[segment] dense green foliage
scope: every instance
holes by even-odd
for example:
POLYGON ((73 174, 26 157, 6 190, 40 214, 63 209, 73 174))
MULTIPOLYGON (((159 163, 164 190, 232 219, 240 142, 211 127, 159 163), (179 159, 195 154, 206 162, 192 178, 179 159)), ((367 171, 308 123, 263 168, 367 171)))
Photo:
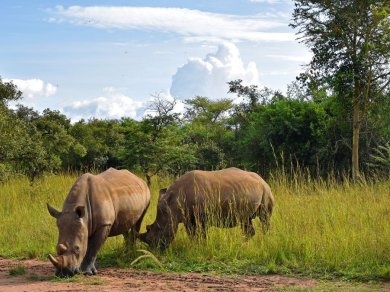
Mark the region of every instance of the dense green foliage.
MULTIPOLYGON (((3 96, 0 106, 0 179, 4 181, 15 175, 24 174, 32 180, 45 173, 57 173, 63 171, 78 171, 103 170, 109 167, 125 168, 142 173, 149 183, 154 175, 163 174, 178 176, 191 169, 209 170, 235 166, 258 172, 267 177, 269 172, 283 165, 291 170, 306 169, 314 176, 325 176, 332 172, 340 176, 350 171, 351 135, 352 122, 348 109, 335 94, 329 95, 320 90, 310 95, 299 89, 299 83, 293 84, 297 90, 289 90, 288 97, 268 89, 259 89, 254 86, 243 86, 240 80, 229 83, 230 91, 239 95, 242 99, 241 103, 233 103, 231 99, 214 100, 198 96, 185 101, 186 109, 182 115, 172 112, 176 101, 169 101, 158 96, 151 105, 152 113, 139 121, 128 118, 117 120, 82 120, 72 124, 68 118, 59 112, 46 109, 41 113, 20 105, 13 110, 7 107, 7 101, 18 97, 17 91, 3 96)), ((375 106, 371 107, 368 117, 362 126, 361 143, 361 166, 367 172, 375 170, 388 175, 390 164, 382 161, 379 165, 375 160, 390 140, 390 122, 387 118, 390 101, 390 94, 382 96, 375 106)), ((10 86, 0 83, 0 87, 10 86)))
POLYGON ((390 83, 390 8, 388 0, 351 0, 339 1, 317 0, 295 0, 295 7, 291 26, 298 29, 300 40, 308 46, 313 53, 313 57, 309 65, 310 70, 300 76, 318 86, 324 87, 335 92, 340 99, 349 100, 348 108, 353 112, 352 135, 352 172, 354 178, 360 178, 359 152, 361 127, 365 120, 370 107, 380 98, 390 83))
POLYGON ((197 96, 185 101, 186 109, 181 115, 173 111, 176 102, 156 95, 149 109, 150 114, 139 121, 124 117, 120 120, 81 120, 72 125, 68 118, 59 112, 46 109, 42 114, 22 106, 12 110, 8 108, 8 103, 19 99, 23 96, 14 84, 0 82, 0 181, 16 174, 25 174, 32 180, 45 173, 74 170, 102 170, 111 166, 138 171, 144 174, 149 184, 153 176, 159 174, 179 175, 190 169, 220 169, 229 166, 236 166, 259 172, 264 176, 281 165, 290 169, 307 169, 312 175, 323 176, 332 173, 339 177, 350 172, 354 178, 360 177, 361 170, 366 174, 374 170, 389 175, 389 165, 386 154, 382 153, 390 142, 390 120, 388 116, 390 108, 390 8, 387 0, 350 0, 346 1, 296 0, 291 26, 296 29, 301 41, 306 44, 314 55, 306 72, 297 77, 298 81, 290 85, 286 95, 268 88, 259 88, 253 85, 243 85, 241 79, 228 82, 229 92, 241 98, 241 103, 227 98, 216 100, 211 97, 197 96))

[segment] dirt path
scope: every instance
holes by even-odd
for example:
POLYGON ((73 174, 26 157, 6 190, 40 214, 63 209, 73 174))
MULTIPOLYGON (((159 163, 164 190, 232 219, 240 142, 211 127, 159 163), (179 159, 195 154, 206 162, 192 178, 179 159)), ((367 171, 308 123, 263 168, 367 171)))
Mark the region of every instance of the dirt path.
MULTIPOLYGON (((229 276, 215 276, 192 273, 181 274, 171 273, 160 273, 139 271, 127 269, 111 268, 101 269, 98 276, 88 277, 79 277, 68 280, 56 280, 53 276, 54 270, 50 263, 34 260, 26 260, 20 261, 0 258, 0 291, 111 291, 218 291, 267 291, 276 289, 303 288, 309 289, 318 287, 319 282, 313 279, 295 278, 277 275, 245 276, 227 277, 229 276), (10 276, 10 270, 18 266, 23 266, 26 271, 24 275, 16 276, 10 276)), ((385 290, 390 289, 390 284, 385 284, 378 286, 366 286, 365 288, 375 288, 375 290, 385 290)), ((341 288, 343 284, 334 283, 331 287, 336 288, 341 288)))

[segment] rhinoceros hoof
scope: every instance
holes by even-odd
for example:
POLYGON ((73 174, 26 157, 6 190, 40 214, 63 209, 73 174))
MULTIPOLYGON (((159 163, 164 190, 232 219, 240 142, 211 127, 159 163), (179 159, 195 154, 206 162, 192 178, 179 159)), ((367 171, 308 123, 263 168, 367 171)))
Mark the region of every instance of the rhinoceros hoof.
POLYGON ((97 270, 95 266, 94 265, 90 265, 92 266, 89 266, 84 269, 83 268, 84 275, 90 276, 95 275, 97 274, 97 270))
POLYGON ((96 275, 97 273, 97 271, 95 270, 88 270, 90 271, 86 271, 85 270, 84 275, 89 276, 96 275))

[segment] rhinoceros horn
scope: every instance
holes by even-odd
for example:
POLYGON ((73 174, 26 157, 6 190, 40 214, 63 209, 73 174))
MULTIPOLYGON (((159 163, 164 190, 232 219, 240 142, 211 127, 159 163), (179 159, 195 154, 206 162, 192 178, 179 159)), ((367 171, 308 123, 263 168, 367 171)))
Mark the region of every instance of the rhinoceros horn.
POLYGON ((48 257, 51 262, 56 268, 60 268, 60 264, 56 257, 54 257, 50 254, 49 253, 48 257))

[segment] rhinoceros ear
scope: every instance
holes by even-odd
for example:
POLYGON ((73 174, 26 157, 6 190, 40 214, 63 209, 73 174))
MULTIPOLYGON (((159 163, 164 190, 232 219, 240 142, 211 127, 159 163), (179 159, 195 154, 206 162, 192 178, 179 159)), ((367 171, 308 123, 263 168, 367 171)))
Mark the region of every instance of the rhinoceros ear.
POLYGON ((85 206, 77 206, 75 210, 75 211, 79 218, 83 218, 85 215, 85 206))
POLYGON ((166 194, 167 188, 162 188, 164 189, 160 189, 159 194, 159 200, 162 198, 164 198, 162 197, 166 194))
POLYGON ((47 207, 49 212, 52 217, 57 218, 61 215, 61 212, 57 210, 51 206, 47 203, 47 207))

